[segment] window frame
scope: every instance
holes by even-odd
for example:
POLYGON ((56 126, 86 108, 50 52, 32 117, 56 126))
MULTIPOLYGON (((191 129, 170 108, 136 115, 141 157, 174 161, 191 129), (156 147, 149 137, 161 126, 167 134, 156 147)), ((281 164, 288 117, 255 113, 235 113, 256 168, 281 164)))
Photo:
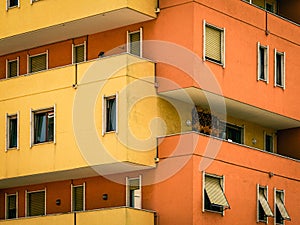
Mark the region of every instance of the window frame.
POLYGON ((268 152, 274 153, 275 151, 275 146, 274 135, 266 132, 264 132, 264 150, 268 152), (269 151, 266 149, 267 145, 266 146, 267 142, 267 136, 270 136, 272 139, 271 147, 271 151, 269 151))
POLYGON ((54 105, 54 106, 46 108, 34 110, 32 109, 30 109, 30 122, 31 126, 30 139, 30 148, 36 145, 51 143, 57 144, 56 143, 56 105, 54 105), (35 115, 37 114, 50 112, 52 111, 53 113, 53 140, 49 141, 40 142, 36 143, 35 140, 35 115))
POLYGON ((20 73, 19 70, 20 70, 19 65, 20 57, 18 57, 12 60, 8 60, 7 58, 6 63, 6 79, 17 77, 18 77, 20 73), (9 71, 10 66, 9 68, 9 63, 13 62, 16 61, 17 65, 17 72, 16 76, 9 76, 10 70, 9 71))
POLYGON ((137 56, 141 58, 143 57, 143 28, 141 27, 140 26, 139 30, 133 31, 129 31, 128 29, 127 34, 127 53, 137 56), (131 52, 131 48, 130 35, 138 33, 140 34, 140 41, 139 39, 140 43, 140 50, 139 55, 134 54, 131 52))
POLYGON ((44 52, 32 55, 28 54, 27 55, 27 74, 32 74, 47 70, 48 70, 49 66, 49 51, 47 50, 44 52), (46 68, 42 70, 32 72, 32 66, 30 62, 31 62, 30 59, 38 56, 42 56, 40 55, 46 55, 46 68))
POLYGON ((71 212, 82 212, 80 211, 75 211, 74 209, 73 202, 74 204, 73 193, 73 188, 82 187, 83 187, 83 207, 82 211, 85 211, 86 209, 86 184, 84 181, 82 184, 78 185, 71 184, 71 212))
POLYGON ((18 192, 16 192, 11 194, 5 193, 5 219, 14 219, 18 218, 18 192), (16 211, 16 217, 14 218, 8 218, 8 198, 9 196, 13 196, 14 194, 16 197, 16 203, 15 207, 16 211))
POLYGON ((119 99, 118 92, 115 93, 117 94, 107 96, 103 95, 102 98, 102 136, 103 136, 107 133, 118 133, 118 124, 119 112, 118 114, 119 108, 119 99), (113 130, 107 131, 107 101, 111 99, 115 99, 116 105, 116 111, 115 126, 115 130, 113 130))
POLYGON ((223 175, 219 175, 207 173, 204 171, 203 170, 202 177, 202 212, 209 212, 221 214, 223 216, 225 215, 225 211, 226 209, 230 209, 230 206, 228 201, 226 197, 225 190, 225 176, 223 175), (207 194, 206 193, 205 186, 206 188, 206 177, 210 177, 212 178, 219 179, 221 190, 222 188, 222 192, 227 202, 228 206, 228 207, 223 206, 225 205, 219 205, 219 206, 221 210, 219 211, 210 209, 206 209, 205 207, 205 203, 206 199, 205 199, 207 194))
POLYGON ((78 44, 72 44, 72 64, 83 63, 81 62, 86 62, 87 58, 86 53, 86 41, 82 42, 84 43, 78 44), (84 60, 80 62, 75 62, 75 51, 76 53, 75 48, 78 47, 79 47, 82 46, 84 47, 84 54, 83 52, 84 56, 84 60))
MULTIPOLYGON (((260 220, 260 205, 262 208, 259 198, 260 192, 261 188, 262 190, 263 188, 264 196, 271 211, 270 205, 268 201, 268 186, 264 186, 257 184, 257 222, 268 223, 268 217, 270 216, 267 216, 264 210, 265 209, 262 209, 264 214, 265 220, 260 220)), ((272 216, 274 216, 273 212, 271 210, 272 216)))
POLYGON ((224 68, 225 68, 226 50, 226 31, 225 27, 222 28, 206 22, 206 20, 203 20, 203 61, 207 61, 220 65, 224 68), (217 60, 213 60, 206 57, 206 29, 207 25, 209 27, 217 30, 220 31, 221 35, 221 54, 220 52, 221 57, 221 61, 219 63, 217 60))
POLYGON ((126 206, 129 207, 135 208, 137 209, 141 209, 142 207, 142 175, 137 176, 139 177, 126 177, 126 206), (140 190, 139 196, 133 196, 135 197, 139 197, 139 201, 137 206, 133 205, 132 207, 131 204, 131 198, 130 185, 130 181, 132 181, 133 180, 138 180, 139 184, 139 188, 135 190, 140 190))
POLYGON ((20 133, 19 131, 20 127, 19 116, 19 112, 18 112, 14 114, 6 114, 6 147, 5 149, 6 151, 15 149, 19 150, 19 137, 20 133), (10 147, 10 119, 12 118, 16 118, 17 120, 17 130, 16 139, 17 146, 13 147, 10 147))
POLYGON ((274 85, 275 87, 279 87, 283 89, 283 91, 286 87, 285 88, 286 72, 286 68, 285 70, 286 64, 286 53, 284 52, 279 52, 275 47, 274 52, 274 85), (282 84, 278 84, 277 81, 278 74, 277 73, 277 55, 279 55, 281 59, 281 80, 282 84))
POLYGON ((263 81, 267 83, 268 85, 269 81, 269 46, 267 45, 261 45, 261 44, 259 41, 257 44, 257 80, 259 81, 263 81), (263 68, 264 66, 264 73, 265 77, 263 80, 260 75, 261 75, 261 49, 264 49, 264 63, 263 68))
POLYGON ((34 217, 29 215, 28 214, 28 208, 29 210, 28 201, 28 194, 36 193, 40 192, 44 192, 44 214, 38 216, 42 216, 47 215, 47 207, 46 209, 47 203, 47 193, 46 188, 38 190, 34 191, 31 191, 25 190, 25 217, 34 217))
POLYGON ((13 6, 10 6, 10 0, 6 0, 6 11, 8 11, 10 9, 16 8, 20 8, 20 0, 16 0, 18 1, 18 4, 13 6))
MULTIPOLYGON (((282 218, 282 223, 277 223, 276 219, 277 213, 277 193, 281 194, 280 195, 280 198, 286 210, 285 201, 285 191, 283 190, 278 189, 274 188, 274 225, 283 225, 285 224, 285 220, 290 220, 290 216, 288 214, 289 219, 284 219, 280 213, 280 217, 282 218)), ((286 209, 287 215, 288 213, 286 209)))

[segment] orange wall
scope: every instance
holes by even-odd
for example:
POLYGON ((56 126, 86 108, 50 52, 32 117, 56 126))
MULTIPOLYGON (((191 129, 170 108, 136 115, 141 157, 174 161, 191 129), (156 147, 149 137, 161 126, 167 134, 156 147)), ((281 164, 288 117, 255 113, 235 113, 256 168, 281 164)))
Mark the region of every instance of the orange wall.
POLYGON ((29 191, 33 191, 42 190, 46 188, 46 208, 47 214, 60 213, 65 213, 71 211, 71 182, 74 185, 82 185, 85 181, 86 193, 86 210, 109 207, 124 206, 125 204, 125 186, 118 184, 112 182, 102 177, 92 177, 83 179, 63 181, 59 182, 46 183, 35 185, 19 187, 4 189, 0 190, 0 219, 4 219, 5 214, 4 207, 4 203, 5 193, 12 194, 18 192, 18 217, 25 217, 25 190, 29 191), (103 194, 108 194, 108 200, 103 200, 102 197, 103 194), (61 205, 57 206, 56 202, 57 198, 61 200, 61 205))

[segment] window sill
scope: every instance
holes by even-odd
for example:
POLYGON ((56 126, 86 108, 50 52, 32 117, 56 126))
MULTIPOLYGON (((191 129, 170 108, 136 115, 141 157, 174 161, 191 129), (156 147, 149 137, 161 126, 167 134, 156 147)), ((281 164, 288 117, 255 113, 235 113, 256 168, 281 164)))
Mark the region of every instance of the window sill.
POLYGON ((37 146, 48 144, 55 144, 54 141, 47 141, 45 142, 38 143, 34 143, 33 142, 32 147, 37 146))
POLYGON ((214 59, 207 58, 206 57, 204 61, 207 61, 218 65, 223 67, 224 68, 225 68, 223 63, 218 61, 212 60, 214 59))
POLYGON ((214 213, 218 214, 223 215, 223 210, 222 212, 216 211, 205 209, 204 208, 204 212, 214 213))
POLYGON ((6 152, 15 150, 19 150, 19 148, 17 147, 12 147, 8 148, 5 150, 6 152))

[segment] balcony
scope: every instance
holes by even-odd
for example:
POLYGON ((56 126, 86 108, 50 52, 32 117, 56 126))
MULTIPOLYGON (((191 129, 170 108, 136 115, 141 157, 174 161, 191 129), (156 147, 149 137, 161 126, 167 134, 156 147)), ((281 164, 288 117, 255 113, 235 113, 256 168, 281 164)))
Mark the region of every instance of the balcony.
MULTIPOLYGON (((139 124, 135 123, 136 118, 147 118, 147 114, 140 116, 139 108, 130 111, 128 104, 138 98, 148 90, 155 93, 154 82, 154 63, 128 54, 120 54, 74 65, 69 65, 0 81, 0 111, 3 115, 20 113, 18 147, 0 152, 0 187, 8 187, 33 184, 48 181, 56 181, 98 175, 94 170, 101 171, 101 175, 152 168, 156 165, 154 159, 156 155, 156 138, 152 138, 147 149, 143 151, 137 151, 128 134, 132 131, 141 134, 139 124), (54 132, 53 140, 41 143, 33 143, 33 111, 54 108, 55 113, 54 132), (117 121, 119 129, 115 131, 103 133, 103 119, 102 96, 111 96, 117 94, 119 99, 117 121), (103 76, 112 75, 107 79, 103 76), (129 131, 128 124, 132 125, 129 131), (138 85, 137 90, 134 85, 138 85)), ((5 128, 1 134, 0 145, 2 149, 6 148, 5 128)), ((1 124, 5 127, 5 118, 1 119, 1 124)), ((144 103, 140 103, 140 107, 145 108, 144 103)))
POLYGON ((0 225, 15 225, 19 224, 28 225, 35 225, 37 224, 50 225, 54 224, 59 225, 75 225, 73 224, 82 225, 86 224, 93 225, 103 224, 118 225, 134 225, 138 224, 151 225, 155 225, 155 213, 153 212, 142 210, 132 209, 134 208, 119 207, 121 208, 110 208, 91 211, 87 211, 74 213, 62 214, 57 214, 38 217, 24 218, 20 218, 12 220, 4 220, 0 221, 0 225))
POLYGON ((100 0, 76 1, 68 0, 63 2, 43 1, 36 1, 32 4, 28 1, 21 1, 20 7, 15 7, 5 11, 7 1, 3 1, 0 5, 1 14, 0 19, 2 22, 0 36, 0 55, 4 55, 9 53, 57 42, 73 38, 108 30, 154 19, 156 15, 155 11, 157 6, 157 0, 142 0, 138 1, 132 0, 118 0, 110 1, 100 0))
POLYGON ((195 87, 188 87, 180 89, 160 92, 159 95, 169 100, 179 112, 181 120, 181 132, 187 132, 194 131, 219 138, 227 141, 261 150, 279 154, 283 156, 290 157, 296 159, 300 159, 297 149, 300 145, 299 139, 297 140, 300 124, 299 120, 291 118, 260 108, 206 91, 200 89, 195 87))

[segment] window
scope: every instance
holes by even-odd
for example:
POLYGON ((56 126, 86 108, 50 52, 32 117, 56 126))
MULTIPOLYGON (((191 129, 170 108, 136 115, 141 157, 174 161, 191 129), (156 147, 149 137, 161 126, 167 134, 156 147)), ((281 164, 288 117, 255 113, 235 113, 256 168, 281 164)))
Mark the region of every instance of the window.
POLYGON ((141 30, 134 32, 128 32, 127 39, 128 37, 127 46, 127 52, 132 54, 135 55, 142 57, 142 28, 139 29, 141 30))
POLYGON ((46 53, 41 54, 32 56, 28 56, 28 72, 31 73, 32 73, 40 71, 45 70, 48 68, 48 54, 46 53))
POLYGON ((34 144, 36 144, 46 142, 54 141, 54 137, 55 115, 54 108, 50 108, 52 109, 49 109, 38 111, 33 112, 34 122, 33 126, 34 132, 34 144))
POLYGON ((16 115, 7 115, 7 149, 17 148, 18 146, 18 124, 19 126, 18 119, 18 114, 14 114, 16 115))
POLYGON ((225 66, 225 29, 218 28, 214 26, 207 24, 204 20, 204 45, 203 43, 204 48, 203 52, 204 56, 204 60, 208 60, 223 65, 224 68, 225 66))
POLYGON ((45 207, 46 197, 45 190, 41 190, 43 191, 27 192, 26 193, 26 204, 27 209, 26 212, 26 216, 38 216, 45 215, 46 213, 45 207))
POLYGON ((284 220, 291 220, 289 215, 286 209, 284 202, 284 191, 275 189, 275 206, 274 208, 276 209, 275 214, 275 218, 276 224, 284 224, 284 220))
POLYGON ((85 182, 83 185, 73 186, 72 184, 72 211, 84 211, 85 209, 85 182))
POLYGON ((226 126, 226 138, 228 141, 242 144, 243 142, 243 129, 242 127, 230 124, 227 123, 226 126))
POLYGON ((141 198, 141 176, 140 176, 136 178, 126 178, 126 187, 127 191, 126 200, 126 204, 129 208, 130 207, 141 209, 142 205, 141 198))
POLYGON ((204 172, 204 188, 203 192, 204 210, 205 210, 222 213, 225 209, 230 208, 229 204, 226 198, 224 191, 224 185, 223 181, 224 181, 223 177, 221 177, 213 175, 205 174, 204 172))
POLYGON ((262 46, 258 41, 258 65, 257 79, 262 81, 269 82, 268 70, 269 62, 268 64, 269 58, 269 46, 262 46))
POLYGON ((271 210, 270 206, 268 202, 268 191, 267 187, 259 186, 258 184, 257 189, 257 196, 258 194, 257 201, 257 213, 258 211, 257 217, 257 221, 259 222, 263 222, 267 223, 268 221, 267 217, 273 217, 273 214, 271 210))
POLYGON ((78 63, 86 61, 86 43, 84 42, 83 44, 77 45, 73 45, 73 63, 78 63))
POLYGON ((103 97, 103 122, 102 124, 103 126, 102 130, 103 130, 102 134, 104 135, 104 133, 108 132, 117 131, 117 105, 118 107, 117 99, 117 95, 113 96, 107 97, 103 97))
POLYGON ((9 78, 14 77, 19 75, 19 58, 18 58, 14 60, 7 60, 7 64, 6 77, 9 78))
POLYGON ((265 150, 269 152, 273 152, 273 136, 271 135, 265 134, 265 150))
POLYGON ((19 7, 19 0, 7 0, 7 9, 15 7, 19 7))
POLYGON ((6 219, 10 219, 17 218, 17 207, 18 197, 17 193, 13 194, 6 194, 6 213, 5 217, 6 219))
POLYGON ((277 52, 276 48, 274 57, 275 61, 274 63, 275 69, 274 67, 275 79, 274 77, 275 84, 273 85, 280 87, 285 88, 285 53, 283 52, 277 52))

